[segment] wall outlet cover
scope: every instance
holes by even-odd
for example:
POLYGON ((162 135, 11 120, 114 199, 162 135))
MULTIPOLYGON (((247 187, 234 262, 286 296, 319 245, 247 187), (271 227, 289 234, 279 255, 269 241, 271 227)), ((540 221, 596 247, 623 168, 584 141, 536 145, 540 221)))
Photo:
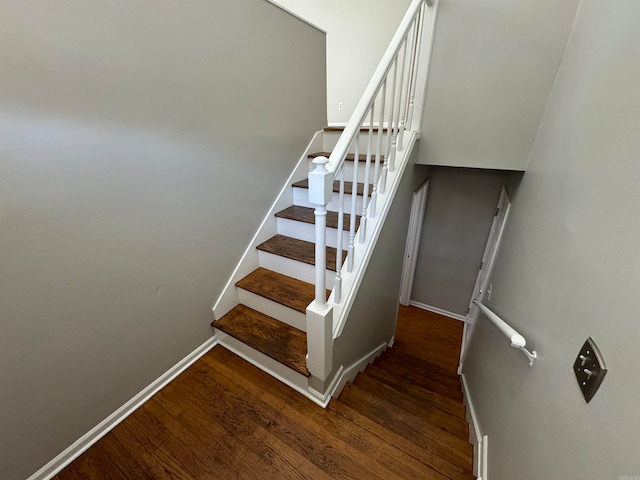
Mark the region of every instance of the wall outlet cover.
POLYGON ((586 402, 589 403, 599 388, 606 374, 607 370, 602 356, 597 346, 590 336, 582 347, 574 363, 573 367, 575 375, 586 402))

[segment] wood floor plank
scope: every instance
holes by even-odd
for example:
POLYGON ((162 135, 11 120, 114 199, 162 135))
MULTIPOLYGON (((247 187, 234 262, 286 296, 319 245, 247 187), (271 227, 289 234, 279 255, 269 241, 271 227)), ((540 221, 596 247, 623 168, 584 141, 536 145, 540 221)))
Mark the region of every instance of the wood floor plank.
MULTIPOLYGON (((301 428, 305 428, 322 438, 328 444, 343 451, 361 464, 366 465, 379 477, 391 479, 422 478, 442 478, 433 471, 433 477, 426 476, 429 469, 382 439, 372 436, 366 431, 352 424, 342 417, 322 409, 291 390, 283 395, 282 389, 276 380, 260 371, 237 356, 231 367, 214 360, 215 352, 203 359, 223 378, 227 378, 278 410, 301 428)), ((216 348, 215 351, 225 350, 216 348)))
POLYGON ((391 403, 385 401, 352 384, 348 384, 338 398, 343 402, 373 419, 387 428, 429 450, 435 455, 454 465, 459 466, 467 471, 471 471, 471 458, 472 448, 470 444, 453 435, 436 428, 425 422, 421 422, 417 417, 408 415, 404 412, 398 412, 391 403))
POLYGON ((399 306, 398 326, 394 346, 406 353, 443 368, 454 374, 457 374, 464 323, 447 317, 412 306, 404 306, 399 306))
POLYGON ((307 340, 305 332, 299 330, 243 305, 238 305, 219 320, 212 322, 213 326, 228 334, 292 369, 308 377, 309 372, 306 366, 307 340))
POLYGON ((414 417, 435 427, 461 438, 466 442, 469 434, 468 425, 465 419, 451 415, 426 403, 422 403, 402 394, 402 393, 370 376, 366 372, 359 374, 353 383, 360 388, 382 399, 396 408, 403 411, 407 417, 414 417))
POLYGON ((374 364, 370 364, 366 370, 366 374, 392 387, 398 392, 414 399, 422 404, 440 409, 449 414, 464 420, 466 417, 465 407, 462 403, 422 387, 397 375, 392 375, 386 370, 382 369, 374 364))
MULTIPOLYGON (((236 283, 237 287, 263 297, 297 311, 305 314, 307 306, 315 299, 315 287, 316 286, 282 274, 260 267, 236 283)), ((327 296, 331 293, 327 290, 327 296)))
POLYGON ((458 402, 462 403, 462 393, 459 378, 455 375, 446 370, 431 364, 423 360, 404 353, 396 348, 388 348, 373 364, 393 374, 407 379, 421 386, 458 402))
POLYGON ((197 372, 188 372, 196 378, 185 377, 184 381, 190 385, 191 389, 181 388, 170 394, 173 402, 179 403, 185 411, 193 413, 188 416, 180 415, 180 421, 193 431, 200 431, 199 435, 204 441, 206 447, 215 450, 219 449, 221 453, 231 465, 231 471, 243 478, 256 478, 257 472, 265 478, 290 478, 294 479, 311 478, 303 475, 317 473, 304 467, 304 459, 301 458, 286 445, 278 441, 249 416, 236 407, 234 398, 230 397, 226 389, 218 389, 208 381, 207 377, 197 372), (215 439, 220 439, 223 445, 216 445, 215 439))
MULTIPOLYGON (((333 399, 326 410, 220 346, 214 348, 153 397, 54 478, 61 480, 94 479, 221 479, 250 480, 267 478, 328 480, 334 478, 383 479, 471 480, 471 446, 463 441, 464 454, 455 453, 456 443, 463 439, 437 428, 444 418, 426 417, 421 410, 437 408, 460 419, 464 409, 457 400, 423 388, 424 377, 431 377, 426 383, 459 391, 459 383, 446 362, 412 355, 428 347, 413 327, 413 339, 405 336, 403 341, 412 343, 406 348, 393 347, 397 354, 380 356, 379 361, 389 361, 392 366, 373 367, 359 380, 345 388, 344 400, 333 399), (352 393, 357 390, 364 392, 357 397, 352 393)), ((403 324, 400 320, 397 337, 402 337, 403 324)), ((439 338, 447 339, 446 324, 439 338)))
MULTIPOLYGON (((281 235, 277 235, 256 247, 259 250, 311 265, 315 265, 315 244, 313 243, 281 235)), ((336 271, 337 249, 332 247, 326 247, 326 270, 336 271)), ((347 252, 343 250, 343 260, 347 257, 347 252)))
MULTIPOLYGON (((213 386, 214 396, 219 389, 224 389, 225 399, 228 405, 233 405, 234 418, 244 421, 250 420, 256 423, 318 467, 332 478, 341 478, 364 479, 379 478, 370 469, 344 454, 345 453, 326 444, 321 437, 291 421, 277 409, 272 407, 240 387, 223 380, 210 369, 204 369, 200 372, 207 381, 207 385, 213 386)), ((195 393, 200 401, 210 402, 209 405, 218 407, 222 397, 218 396, 218 402, 213 401, 212 397, 202 398, 201 393, 195 393)))
POLYGON ((351 422, 362 427, 368 431, 373 435, 390 440, 395 446, 429 467, 445 477, 454 480, 475 480, 475 477, 466 469, 458 465, 451 464, 430 450, 425 448, 386 428, 384 426, 343 402, 335 399, 329 403, 328 409, 337 413, 343 416, 351 422))
MULTIPOLYGON (((277 218, 283 218, 310 224, 315 224, 315 209, 296 205, 293 205, 275 214, 277 218)), ((338 212, 328 211, 326 218, 326 224, 328 228, 338 229, 338 212)), ((351 215, 345 212, 343 219, 343 230, 348 231, 350 228, 350 223, 351 215)), ((356 215, 356 231, 359 226, 361 215, 356 215)))

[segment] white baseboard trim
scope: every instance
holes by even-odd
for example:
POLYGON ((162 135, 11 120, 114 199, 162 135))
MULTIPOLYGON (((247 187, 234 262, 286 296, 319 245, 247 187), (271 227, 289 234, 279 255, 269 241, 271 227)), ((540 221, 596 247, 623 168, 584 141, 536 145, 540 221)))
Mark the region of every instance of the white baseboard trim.
POLYGON ((451 318, 457 320, 464 322, 466 320, 466 316, 448 311, 433 306, 427 305, 416 301, 410 300, 409 305, 419 308, 451 318))
POLYGON ((26 480, 47 480, 53 477, 108 433, 137 409, 211 349, 219 343, 217 337, 213 336, 184 358, 122 406, 84 435, 26 480))
POLYGON ((469 431, 469 440, 473 447, 473 474, 480 480, 488 480, 487 464, 488 450, 488 436, 482 434, 478 421, 477 415, 468 387, 465 374, 461 373, 461 379, 463 394, 463 398, 466 409, 466 419, 470 426, 469 431))
POLYGON ((316 392, 308 387, 308 378, 284 365, 272 358, 231 336, 221 331, 216 329, 217 335, 219 339, 219 344, 253 365, 309 399, 323 408, 328 404, 328 399, 324 405, 323 400, 313 393, 316 392))
POLYGON ((337 397, 347 383, 354 380, 357 374, 365 370, 365 368, 387 348, 388 343, 383 343, 368 353, 348 367, 343 369, 341 374, 337 382, 336 381, 332 382, 332 388, 328 390, 331 397, 337 397))
POLYGON ((310 387, 309 388, 309 392, 313 395, 317 397, 316 403, 324 408, 327 407, 332 397, 331 393, 335 390, 338 383, 342 377, 344 371, 344 367, 340 366, 329 386, 324 394, 321 393, 310 387))

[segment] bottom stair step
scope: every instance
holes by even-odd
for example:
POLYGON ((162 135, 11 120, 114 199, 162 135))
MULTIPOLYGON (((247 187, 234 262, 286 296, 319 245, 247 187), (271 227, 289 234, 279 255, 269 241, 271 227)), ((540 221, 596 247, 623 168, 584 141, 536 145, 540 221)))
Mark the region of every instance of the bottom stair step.
POLYGON ((308 377, 310 374, 306 366, 307 341, 305 333, 257 311, 243 305, 238 305, 219 320, 212 322, 212 326, 222 331, 281 363, 299 373, 308 377))

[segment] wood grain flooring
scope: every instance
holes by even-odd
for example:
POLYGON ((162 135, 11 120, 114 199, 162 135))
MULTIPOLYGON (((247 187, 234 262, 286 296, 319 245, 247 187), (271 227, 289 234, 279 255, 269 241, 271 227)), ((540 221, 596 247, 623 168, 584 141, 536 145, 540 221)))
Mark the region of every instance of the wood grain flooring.
POLYGON ((235 307, 220 319, 212 322, 212 326, 228 334, 288 367, 308 377, 309 372, 306 366, 307 338, 306 333, 299 330, 260 312, 241 304, 235 307))
MULTIPOLYGON (((399 352, 405 362, 410 356, 422 362, 421 371, 433 369, 450 374, 443 366, 455 363, 452 359, 440 359, 426 339, 431 337, 433 326, 439 323, 443 336, 454 338, 460 323, 409 307, 401 311, 396 338, 402 338, 402 351, 397 344, 375 360, 375 376, 368 369, 346 388, 340 398, 332 400, 327 409, 323 409, 222 347, 215 347, 56 476, 56 480, 93 479, 299 479, 469 480, 474 478, 471 473, 471 448, 461 424, 465 408, 450 395, 434 392, 423 386, 424 381, 414 382, 410 372, 397 373, 398 362, 391 355, 399 352)), ((446 384, 459 391, 461 387, 446 380, 446 384)))
MULTIPOLYGON (((297 311, 305 314, 307 306, 315 299, 315 286, 291 277, 260 267, 253 272, 236 283, 236 286, 250 292, 263 297, 297 311)), ((331 294, 327 289, 327 297, 331 294)))

